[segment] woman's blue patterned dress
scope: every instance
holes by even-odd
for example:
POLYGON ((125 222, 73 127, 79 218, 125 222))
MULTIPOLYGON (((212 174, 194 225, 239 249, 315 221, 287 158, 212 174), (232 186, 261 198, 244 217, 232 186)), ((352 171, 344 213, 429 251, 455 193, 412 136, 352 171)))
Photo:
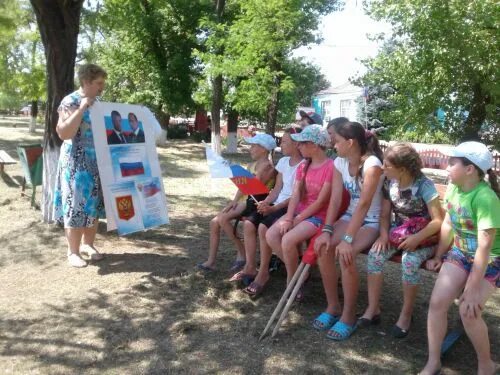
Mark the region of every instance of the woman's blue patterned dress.
MULTIPOLYGON (((92 227, 96 219, 105 217, 104 204, 101 185, 97 164, 89 111, 85 110, 79 129, 73 139, 64 141, 61 148, 57 172, 54 199, 54 214, 55 220, 66 228, 87 227, 92 227)), ((58 111, 71 113, 79 108, 81 100, 81 94, 77 91, 63 98, 58 111)))

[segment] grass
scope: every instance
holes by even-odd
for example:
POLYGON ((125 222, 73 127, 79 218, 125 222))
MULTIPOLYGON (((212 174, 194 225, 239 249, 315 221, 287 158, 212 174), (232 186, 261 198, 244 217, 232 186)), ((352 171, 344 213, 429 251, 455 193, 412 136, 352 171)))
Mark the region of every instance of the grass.
MULTIPOLYGON (((195 271, 194 265, 206 258, 208 239, 208 222, 234 192, 231 182, 209 179, 202 145, 180 141, 158 149, 169 207, 170 225, 125 237, 118 237, 114 232, 106 233, 104 223, 99 229, 97 246, 107 254, 105 259, 84 269, 71 269, 66 265, 64 236, 60 229, 42 223, 40 211, 31 209, 28 198, 20 196, 18 184, 22 177, 20 165, 8 166, 0 184, 0 365, 2 374, 188 374, 211 373, 234 374, 383 374, 387 373, 416 374, 426 361, 426 313, 435 275, 424 272, 424 284, 418 298, 414 324, 409 336, 400 342, 386 333, 397 318, 401 304, 400 265, 389 264, 382 298, 383 320, 380 326, 357 332, 348 342, 333 343, 310 327, 311 321, 326 305, 319 275, 316 270, 307 288, 304 302, 294 307, 276 339, 267 338, 259 343, 258 338, 284 289, 285 274, 275 274, 262 297, 253 300, 228 281, 228 269, 236 251, 225 238, 221 243, 217 273, 205 276, 195 271)), ((476 359, 471 344, 463 337, 444 360, 444 374, 460 374, 475 372, 476 359)), ((14 156, 17 143, 41 142, 41 133, 29 135, 25 126, 13 127, 0 121, 0 148, 14 156)), ((500 300, 498 293, 490 299, 484 314, 490 329, 490 339, 493 344, 499 342, 500 332, 498 325, 500 300)), ((367 301, 366 281, 363 277, 357 310, 361 313, 367 301)), ((457 307, 450 311, 450 326, 458 322, 457 307)), ((245 164, 248 154, 237 154, 234 160, 245 164)), ((359 256, 358 263, 360 270, 365 268, 365 256, 359 256)))

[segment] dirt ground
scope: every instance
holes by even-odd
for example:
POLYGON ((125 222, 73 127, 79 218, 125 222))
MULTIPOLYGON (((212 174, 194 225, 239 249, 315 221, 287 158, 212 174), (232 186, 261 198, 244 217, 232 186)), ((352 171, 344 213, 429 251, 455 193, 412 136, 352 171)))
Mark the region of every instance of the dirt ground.
MULTIPOLYGON (((23 178, 20 165, 7 166, 0 185, 0 374, 199 374, 212 373, 235 374, 416 374, 426 361, 426 313, 435 275, 424 271, 424 285, 419 295, 412 328, 408 338, 401 340, 393 339, 387 332, 397 318, 402 303, 399 265, 389 263, 382 300, 383 313, 381 326, 356 332, 350 340, 342 343, 332 342, 311 328, 311 321, 326 305, 319 275, 316 270, 306 289, 304 302, 294 307, 276 339, 265 338, 261 343, 258 338, 284 289, 285 275, 281 272, 274 274, 269 286, 260 298, 253 300, 228 281, 228 269, 236 251, 226 239, 222 241, 217 272, 206 276, 196 271, 194 266, 206 257, 208 241, 208 221, 235 190, 230 182, 209 178, 202 145, 178 140, 158 150, 162 167, 171 224, 143 233, 120 237, 114 232, 106 233, 105 224, 101 224, 96 244, 106 255, 104 260, 82 269, 72 269, 66 264, 64 235, 60 229, 41 223, 41 212, 30 208, 29 198, 20 196, 19 182, 23 178)), ((6 121, 0 119, 0 148, 16 158, 16 144, 41 142, 41 130, 35 135, 28 134, 26 121, 6 121)), ((475 372, 476 361, 473 348, 464 336, 444 359, 444 374, 467 374, 475 372)), ((489 300, 484 316, 490 328, 490 337, 493 347, 499 347, 500 293, 489 300)), ((364 274, 357 308, 361 313, 367 302, 366 280, 364 274)), ((451 327, 458 323, 457 307, 453 307, 449 314, 451 327)), ((364 270, 366 257, 359 256, 358 267, 364 270)), ((235 158, 244 164, 249 155, 241 154, 235 158)), ((494 360, 500 361, 497 351, 494 360)))

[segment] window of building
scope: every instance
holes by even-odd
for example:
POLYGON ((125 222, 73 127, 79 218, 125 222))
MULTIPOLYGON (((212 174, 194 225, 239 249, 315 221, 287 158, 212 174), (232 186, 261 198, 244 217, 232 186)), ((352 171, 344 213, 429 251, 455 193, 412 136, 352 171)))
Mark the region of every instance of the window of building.
POLYGON ((341 100, 340 103, 340 116, 349 118, 350 114, 351 107, 352 103, 352 100, 348 99, 349 100, 341 100))
POLYGON ((331 101, 329 100, 325 101, 322 101, 321 104, 321 114, 322 118, 326 121, 329 121, 331 116, 331 101))

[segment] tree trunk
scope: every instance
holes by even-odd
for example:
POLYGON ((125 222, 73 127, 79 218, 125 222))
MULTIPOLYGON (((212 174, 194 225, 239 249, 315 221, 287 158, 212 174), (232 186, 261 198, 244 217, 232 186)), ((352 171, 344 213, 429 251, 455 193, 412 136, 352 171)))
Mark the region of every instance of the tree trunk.
POLYGON ((483 91, 480 84, 478 83, 473 85, 473 97, 468 116, 465 122, 462 135, 461 142, 466 141, 472 141, 470 140, 479 141, 480 139, 479 132, 486 118, 486 106, 490 103, 490 99, 483 91))
POLYGON ((274 88, 271 94, 271 98, 267 110, 267 116, 266 132, 274 137, 276 128, 278 112, 279 104, 279 81, 274 88))
MULTIPOLYGON (((221 146, 220 123, 220 113, 223 102, 223 79, 222 75, 218 75, 212 78, 212 87, 213 89, 211 111, 211 142, 212 148, 217 154, 221 155, 221 146)), ((223 23, 223 14, 225 6, 225 0, 214 0, 214 3, 217 23, 223 23)), ((214 52, 217 54, 222 55, 224 51, 220 50, 214 52)))
POLYGON ((223 85, 223 80, 221 75, 217 75, 212 81, 213 92, 212 95, 211 120, 211 142, 212 148, 217 154, 221 155, 221 143, 220 120, 220 111, 222 107, 223 85))
POLYGON ((56 132, 56 126, 58 119, 57 109, 63 97, 74 89, 74 66, 76 57, 80 15, 84 0, 53 0, 49 1, 41 0, 30 0, 34 11, 45 52, 47 75, 47 103, 45 120, 43 189, 42 210, 44 222, 53 222, 53 193, 57 164, 57 160, 54 156, 59 154, 59 149, 62 142, 56 132))
POLYGON ((235 109, 231 109, 228 113, 227 125, 228 135, 228 145, 226 151, 228 153, 237 153, 237 140, 238 118, 239 114, 235 109))
POLYGON ((36 131, 36 122, 38 114, 38 100, 32 100, 31 103, 31 115, 29 127, 29 132, 31 133, 35 133, 36 131))

